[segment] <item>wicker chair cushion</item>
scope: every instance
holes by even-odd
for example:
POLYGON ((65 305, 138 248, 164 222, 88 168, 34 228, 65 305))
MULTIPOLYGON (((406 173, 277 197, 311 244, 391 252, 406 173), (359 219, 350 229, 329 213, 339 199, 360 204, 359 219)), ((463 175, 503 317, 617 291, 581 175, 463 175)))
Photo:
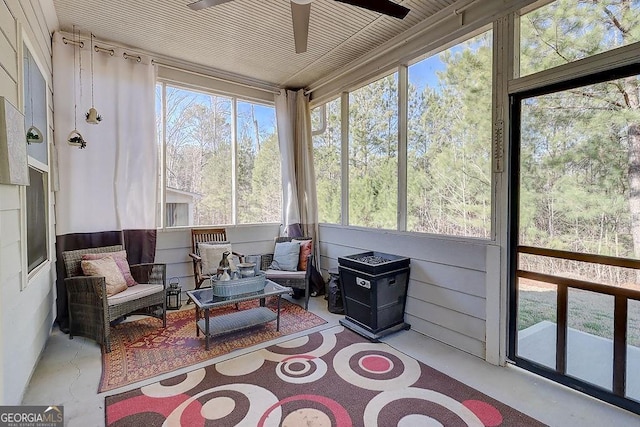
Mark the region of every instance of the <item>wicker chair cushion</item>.
POLYGON ((292 241, 290 242, 280 242, 276 243, 272 261, 270 269, 275 270, 292 271, 296 272, 298 268, 300 249, 300 241, 292 241))
POLYGON ((131 274, 130 268, 127 259, 127 254, 125 250, 114 252, 107 252, 91 254, 82 254, 82 260, 94 260, 109 257, 114 259, 117 265, 125 279, 126 282, 129 287, 137 285, 137 283, 131 274))
POLYGON ((130 301, 136 300, 146 296, 155 294, 163 291, 163 285, 159 284, 140 284, 134 287, 129 287, 125 290, 115 295, 107 297, 107 302, 109 306, 120 304, 130 301))
MULTIPOLYGON (((208 276, 216 274, 224 252, 232 252, 232 247, 230 242, 212 242, 210 243, 199 243, 198 248, 202 261, 202 274, 208 276)), ((234 271, 234 265, 232 265, 233 260, 229 256, 230 265, 230 269, 234 271)))
POLYGON ((66 277, 72 277, 85 275, 84 274, 81 267, 82 255, 90 253, 116 252, 123 250, 123 245, 113 245, 115 246, 100 247, 83 249, 68 251, 64 251, 62 254, 66 272, 66 277))
POLYGON ((88 276, 102 276, 105 280, 107 296, 111 296, 126 290, 128 287, 125 279, 114 259, 109 257, 106 257, 94 260, 81 260, 81 266, 84 274, 88 276))
POLYGON ((305 280, 306 271, 287 271, 270 269, 265 272, 267 279, 296 279, 305 280))

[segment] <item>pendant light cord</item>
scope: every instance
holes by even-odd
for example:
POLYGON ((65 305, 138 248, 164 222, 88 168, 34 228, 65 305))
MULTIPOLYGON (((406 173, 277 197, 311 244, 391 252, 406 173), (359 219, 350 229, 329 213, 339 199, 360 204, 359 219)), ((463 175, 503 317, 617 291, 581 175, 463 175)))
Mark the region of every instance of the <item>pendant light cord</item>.
POLYGON ((91 31, 91 45, 90 49, 91 49, 90 53, 91 67, 91 107, 94 107, 94 78, 93 57, 93 53, 94 49, 93 42, 93 34, 91 31))
MULTIPOLYGON (((75 72, 73 73, 74 79, 74 129, 78 130, 77 129, 77 104, 76 83, 76 77, 75 72)), ((74 58, 74 67, 75 69, 76 61, 76 47, 74 44, 74 52, 73 50, 74 58)), ((73 28, 74 38, 76 38, 76 29, 74 24, 73 28)))
POLYGON ((34 124, 33 101, 33 87, 31 77, 30 69, 30 65, 31 61, 28 55, 27 54, 28 75, 28 83, 30 98, 31 121, 31 123, 32 127, 34 124))
MULTIPOLYGON (((81 53, 82 46, 80 46, 78 51, 79 63, 79 103, 82 103, 82 96, 83 92, 82 83, 82 51, 81 53)), ((78 41, 80 41, 80 29, 78 32, 78 41)))

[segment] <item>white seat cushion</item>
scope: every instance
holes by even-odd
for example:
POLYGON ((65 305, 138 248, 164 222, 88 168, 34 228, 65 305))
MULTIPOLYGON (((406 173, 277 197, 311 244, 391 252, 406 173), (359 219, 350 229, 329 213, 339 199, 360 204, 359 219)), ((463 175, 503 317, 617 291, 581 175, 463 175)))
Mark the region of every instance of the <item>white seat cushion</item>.
POLYGON ((266 279, 304 279, 306 275, 306 271, 290 271, 276 270, 270 269, 265 271, 266 279))
POLYGON ((160 292, 163 292, 164 290, 163 286, 159 284, 139 284, 133 287, 129 287, 125 290, 114 295, 108 297, 107 300, 109 306, 120 304, 126 302, 137 299, 160 292))

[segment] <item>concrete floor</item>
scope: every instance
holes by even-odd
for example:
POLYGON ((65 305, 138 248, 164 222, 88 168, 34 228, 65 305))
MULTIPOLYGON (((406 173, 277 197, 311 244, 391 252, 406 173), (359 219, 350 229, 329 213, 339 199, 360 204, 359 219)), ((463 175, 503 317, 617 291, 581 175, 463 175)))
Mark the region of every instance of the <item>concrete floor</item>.
MULTIPOLYGON (((574 329, 569 327, 567 337, 567 375, 577 378, 611 391, 612 387, 613 367, 613 341, 574 329)), ((519 356, 553 369, 555 368, 556 349, 556 323, 548 321, 542 321, 519 332, 518 351, 519 356)), ((640 402, 640 351, 638 347, 627 345, 627 352, 626 395, 640 402)))
MULTIPOLYGON (((426 337, 414 331, 402 331, 382 339, 396 349, 477 389, 551 426, 578 426, 582 427, 612 425, 619 427, 640 425, 640 416, 612 406, 512 366, 496 367, 468 354, 426 337)), ((327 312, 327 302, 321 297, 310 299, 309 310, 329 321, 325 325, 253 347, 244 349, 146 381, 100 394, 96 393, 101 373, 101 348, 93 341, 79 337, 72 340, 55 328, 51 335, 23 399, 24 405, 64 405, 65 425, 87 427, 104 425, 104 396, 115 394, 239 355, 311 332, 336 326, 341 317, 327 312)))

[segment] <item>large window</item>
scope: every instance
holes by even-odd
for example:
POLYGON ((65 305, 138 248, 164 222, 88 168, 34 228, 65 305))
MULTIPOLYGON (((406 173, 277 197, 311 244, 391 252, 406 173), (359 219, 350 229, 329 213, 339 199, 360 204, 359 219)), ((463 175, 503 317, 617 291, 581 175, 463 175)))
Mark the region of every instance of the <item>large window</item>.
POLYGON ((397 225, 397 199, 398 133, 398 89, 397 72, 352 92, 349 95, 349 224, 376 228, 395 229, 397 225))
MULTIPOLYGON (((399 74, 395 73, 349 92, 348 186, 349 225, 429 233, 468 237, 491 238, 491 143, 492 67, 493 61, 492 34, 490 30, 408 67, 407 122, 399 122, 399 74), (405 126, 407 131, 407 164, 399 164, 399 126, 405 126), (398 180, 399 172, 406 167, 407 173, 406 187, 398 180), (400 212, 398 203, 406 195, 406 211, 400 212), (406 218, 406 229, 403 224, 402 218, 406 218)), ((340 183, 344 183, 341 173, 342 127, 340 98, 317 107, 312 112, 314 155, 317 183, 320 222, 346 224, 340 214, 342 207, 340 183)))
POLYGON ((232 97, 200 92, 165 84, 165 98, 162 102, 162 85, 158 91, 158 135, 164 130, 165 174, 165 226, 279 222, 281 217, 281 198, 280 159, 276 132, 274 107, 239 100, 232 97), (164 106, 166 117, 162 117, 163 111, 164 106))
POLYGON ((237 183, 238 223, 254 223, 277 222, 281 221, 282 192, 281 188, 281 169, 276 124, 275 109, 271 106, 267 106, 243 101, 237 103, 238 142, 237 155, 238 163, 237 183))
POLYGON ((619 47, 640 41, 640 0, 610 0, 592 1, 558 0, 522 16, 520 22, 520 53, 521 75, 526 75, 584 58, 619 47))
POLYGON ((311 115, 313 135, 314 159, 314 165, 316 176, 316 182, 318 206, 318 216, 319 222, 340 224, 341 220, 341 171, 341 109, 340 98, 314 109, 311 115))
POLYGON ((441 53, 409 66, 409 83, 407 177, 407 230, 450 235, 489 238, 491 229, 491 155, 492 49, 492 32, 488 31, 441 53))

